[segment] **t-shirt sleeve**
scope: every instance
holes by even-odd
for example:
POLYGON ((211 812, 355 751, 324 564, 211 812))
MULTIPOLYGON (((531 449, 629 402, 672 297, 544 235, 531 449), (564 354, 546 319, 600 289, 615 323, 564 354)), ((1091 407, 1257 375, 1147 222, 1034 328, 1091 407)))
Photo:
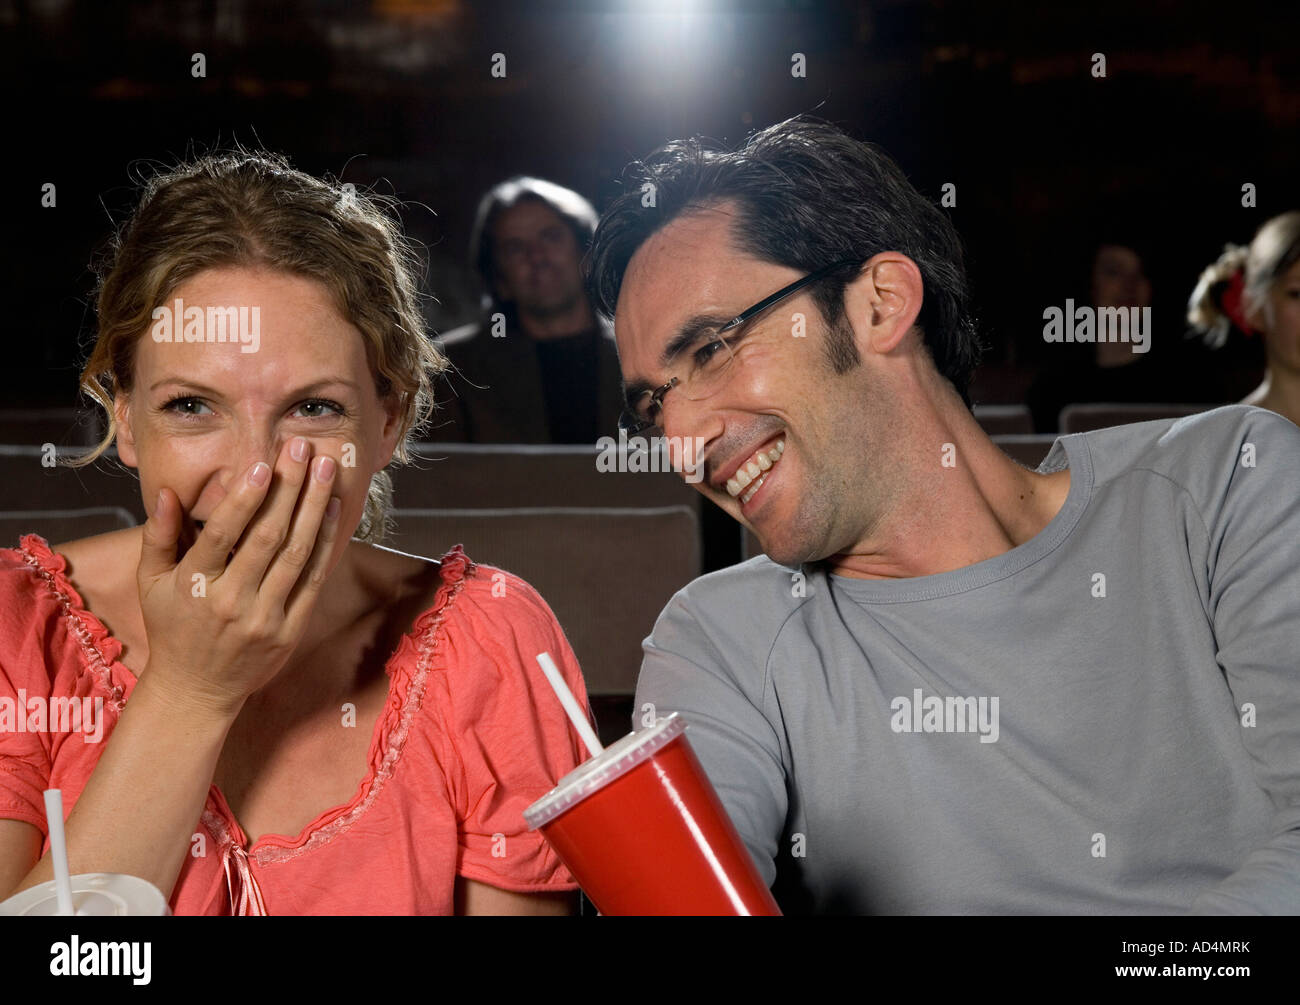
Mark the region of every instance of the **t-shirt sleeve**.
POLYGON ((1210 613, 1218 648, 1217 657, 1232 694, 1244 745, 1253 763, 1258 783, 1276 808, 1269 841, 1254 849, 1235 872, 1194 901, 1192 914, 1300 914, 1300 664, 1300 564, 1296 547, 1300 537, 1300 430, 1283 416, 1254 409, 1231 445, 1236 455, 1226 457, 1221 480, 1202 508, 1210 542, 1210 613))
POLYGON ((48 787, 51 769, 48 733, 19 728, 19 718, 26 722, 28 698, 47 700, 51 690, 49 675, 45 667, 44 647, 48 634, 41 611, 32 601, 30 576, 6 559, 0 559, 0 818, 26 821, 46 833, 43 792, 48 787))
POLYGON ((549 606, 530 585, 512 574, 481 565, 456 602, 456 612, 444 640, 449 706, 443 717, 458 769, 448 783, 459 826, 456 872, 460 876, 514 892, 558 892, 578 889, 577 883, 539 833, 528 829, 522 812, 586 758, 585 749, 537 662, 538 653, 548 652, 594 728, 583 677, 575 655, 549 606))
MULTIPOLYGON (((748 652, 742 630, 724 642, 704 627, 709 618, 692 599, 689 588, 678 593, 665 608, 643 645, 644 655, 634 706, 635 725, 644 725, 640 718, 651 711, 658 718, 677 712, 687 721, 689 741, 766 884, 771 887, 776 877, 776 856, 788 809, 788 798, 778 736, 762 709, 763 665, 732 669, 723 651, 748 652), (738 674, 744 673, 752 686, 743 687, 738 674)), ((734 623, 744 623, 739 616, 729 619, 734 623)))

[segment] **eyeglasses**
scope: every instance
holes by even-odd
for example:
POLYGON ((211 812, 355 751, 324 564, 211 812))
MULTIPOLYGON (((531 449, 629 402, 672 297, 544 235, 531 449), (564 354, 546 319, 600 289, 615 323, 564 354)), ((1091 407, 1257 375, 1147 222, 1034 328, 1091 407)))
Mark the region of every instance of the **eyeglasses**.
POLYGON ((791 283, 748 308, 714 332, 704 331, 689 348, 689 370, 684 376, 675 376, 658 388, 644 391, 629 401, 619 420, 619 430, 629 436, 656 430, 664 397, 671 389, 678 388, 687 400, 704 400, 719 391, 733 371, 731 366, 737 358, 736 346, 744 335, 743 326, 771 307, 793 295, 809 285, 845 267, 858 264, 858 259, 842 259, 791 283))

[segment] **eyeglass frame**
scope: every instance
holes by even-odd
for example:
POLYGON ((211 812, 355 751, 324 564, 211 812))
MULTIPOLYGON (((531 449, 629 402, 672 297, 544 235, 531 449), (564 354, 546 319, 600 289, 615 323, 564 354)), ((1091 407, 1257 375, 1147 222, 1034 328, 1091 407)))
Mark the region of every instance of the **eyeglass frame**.
MULTIPOLYGON (((721 327, 714 334, 716 339, 746 323, 769 308, 793 295, 809 285, 847 266, 860 263, 858 258, 843 259, 815 271, 776 291, 743 311, 721 327)), ((636 435, 648 428, 652 428, 656 423, 643 421, 637 416, 630 402, 623 410, 623 417, 632 416, 636 418, 636 424, 632 427, 625 426, 621 418, 619 424, 619 430, 629 436, 636 435)), ((643 391, 641 397, 648 393, 651 397, 651 407, 662 411, 662 403, 666 393, 682 381, 677 377, 672 377, 669 381, 655 389, 643 391)))

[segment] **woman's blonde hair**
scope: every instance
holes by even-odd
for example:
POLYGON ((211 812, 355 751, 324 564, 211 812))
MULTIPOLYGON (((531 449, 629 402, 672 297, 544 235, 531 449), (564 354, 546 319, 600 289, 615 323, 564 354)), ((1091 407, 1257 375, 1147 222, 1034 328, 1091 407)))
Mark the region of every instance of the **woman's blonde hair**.
MULTIPOLYGON (((90 453, 64 461, 75 468, 95 461, 114 441, 117 430, 113 407, 114 395, 131 391, 136 344, 152 324, 152 313, 182 283, 205 270, 218 267, 262 267, 281 270, 320 282, 330 293, 341 316, 361 331, 380 398, 396 394, 403 414, 394 462, 409 463, 409 445, 434 409, 432 380, 449 366, 427 333, 420 302, 421 262, 399 226, 394 200, 296 171, 282 155, 238 148, 224 153, 206 155, 159 174, 147 182, 137 209, 117 232, 98 268, 96 341, 79 379, 81 389, 107 412, 107 435, 90 453)), ((390 530, 393 482, 385 470, 372 476, 363 515, 354 537, 377 544, 390 530)))
POLYGON ((1217 261, 1203 271, 1189 300, 1187 318, 1190 324, 1202 333, 1209 347, 1218 348, 1224 344, 1232 327, 1242 327, 1248 315, 1262 310, 1269 325, 1273 323, 1269 291, 1272 286, 1300 257, 1300 212, 1292 211, 1272 218, 1260 227, 1249 246, 1227 245, 1217 261), (1240 307, 1235 311, 1224 297, 1234 288, 1234 279, 1240 273, 1240 307))

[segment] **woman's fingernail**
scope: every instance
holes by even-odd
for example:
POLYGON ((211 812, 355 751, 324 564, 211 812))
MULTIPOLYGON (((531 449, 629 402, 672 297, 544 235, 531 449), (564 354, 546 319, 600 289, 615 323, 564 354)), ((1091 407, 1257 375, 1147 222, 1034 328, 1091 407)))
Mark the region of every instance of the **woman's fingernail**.
POLYGON ((261 487, 265 485, 269 478, 271 471, 269 465, 265 462, 258 462, 252 469, 249 474, 249 481, 253 486, 261 487))
POLYGON ((339 497, 332 497, 327 505, 325 512, 326 518, 331 520, 337 518, 341 507, 341 503, 339 497))
POLYGON ((317 468, 317 474, 318 480, 324 482, 329 480, 333 477, 335 469, 335 463, 332 457, 327 456, 323 456, 318 463, 317 468))
POLYGON ((290 446, 290 453, 292 458, 296 461, 300 462, 306 459, 308 449, 308 445, 305 439, 298 437, 293 440, 290 446))

